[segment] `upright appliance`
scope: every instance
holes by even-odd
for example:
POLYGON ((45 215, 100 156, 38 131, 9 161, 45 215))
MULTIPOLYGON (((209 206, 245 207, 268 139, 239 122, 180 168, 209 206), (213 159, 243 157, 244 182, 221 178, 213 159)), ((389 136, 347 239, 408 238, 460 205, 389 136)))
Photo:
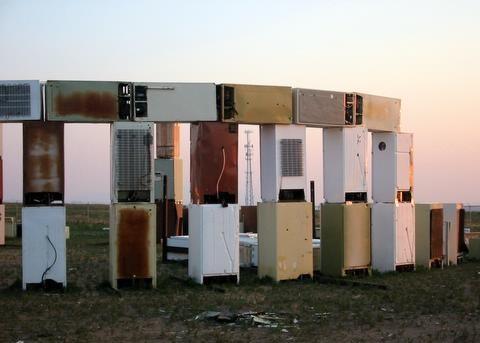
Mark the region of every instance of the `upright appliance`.
POLYGON ((111 125, 111 144, 112 150, 111 155, 112 161, 111 165, 112 185, 111 189, 112 191, 111 198, 113 203, 122 202, 154 202, 153 142, 153 123, 147 123, 123 122, 117 122, 111 125))
POLYGON ((336 128, 325 128, 323 131, 323 159, 324 171, 323 175, 324 183, 324 198, 326 203, 363 202, 367 202, 368 180, 367 159, 368 133, 365 127, 359 126, 354 127, 336 128))
POLYGON ((32 207, 22 207, 22 285, 24 290, 40 286, 56 288, 59 286, 65 288, 67 284, 66 261, 66 248, 65 225, 66 220, 65 207, 61 206, 32 206, 32 207))
POLYGON ((443 205, 439 204, 415 204, 415 248, 416 264, 427 268, 443 266, 443 228, 444 224, 443 205))
POLYGON ((323 203, 322 208, 321 241, 321 272, 326 275, 341 276, 371 273, 371 229, 370 206, 366 203, 352 203, 348 202, 343 204, 335 203, 323 203))
POLYGON ((413 135, 410 133, 373 133, 372 136, 372 197, 375 202, 392 202, 396 201, 403 202, 410 202, 413 198, 413 135))
POLYGON ((238 125, 229 123, 207 122, 191 124, 190 138, 191 144, 190 154, 191 152, 190 166, 191 200, 193 204, 224 203, 238 203, 238 125))
POLYGON ((413 270, 415 263, 415 207, 413 203, 395 203, 373 203, 372 208, 372 268, 382 272, 401 270, 413 270))
POLYGON ((156 287, 156 281, 157 277, 156 270, 156 208, 155 204, 145 203, 119 203, 111 205, 110 214, 110 278, 111 284, 114 289, 133 286, 150 287, 156 287))
POLYGON ((312 204, 307 202, 263 202, 258 204, 258 275, 260 278, 269 277, 276 281, 292 279, 296 279, 303 276, 313 276, 312 216, 312 204))
POLYGON ((225 207, 220 204, 207 204, 197 205, 193 204, 189 206, 189 234, 188 265, 188 275, 198 283, 203 284, 205 279, 211 277, 220 277, 230 276, 235 277, 235 281, 239 283, 239 210, 240 208, 238 204, 230 204, 225 207))
POLYGON ((302 125, 262 125, 260 131, 261 167, 261 197, 263 202, 292 201, 305 201, 305 190, 307 186, 305 153, 306 127, 302 125))
POLYGON ((161 159, 175 159, 180 157, 180 125, 177 123, 156 123, 156 158, 161 159))

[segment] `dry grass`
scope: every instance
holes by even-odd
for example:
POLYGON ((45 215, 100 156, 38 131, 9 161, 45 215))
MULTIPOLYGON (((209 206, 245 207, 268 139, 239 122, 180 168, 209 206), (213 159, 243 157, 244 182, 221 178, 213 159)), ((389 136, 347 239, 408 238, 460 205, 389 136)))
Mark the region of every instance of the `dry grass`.
POLYGON ((388 290, 317 283, 309 280, 275 283, 265 280, 258 280, 254 270, 241 270, 241 285, 219 284, 209 287, 195 285, 187 280, 187 267, 177 263, 163 264, 158 262, 158 288, 154 290, 126 290, 116 293, 106 285, 108 266, 108 233, 101 230, 103 224, 89 225, 71 224, 71 238, 68 242, 68 288, 65 293, 22 292, 20 288, 21 268, 21 248, 19 239, 8 240, 6 246, 0 248, 0 342, 101 341, 129 342, 146 341, 309 341, 476 341, 480 341, 480 263, 469 261, 457 267, 429 271, 421 270, 411 273, 375 275, 367 281, 388 285, 388 290), (277 328, 260 328, 245 322, 231 324, 194 320, 195 316, 206 310, 239 312, 244 311, 263 311, 276 313, 283 319, 277 328))

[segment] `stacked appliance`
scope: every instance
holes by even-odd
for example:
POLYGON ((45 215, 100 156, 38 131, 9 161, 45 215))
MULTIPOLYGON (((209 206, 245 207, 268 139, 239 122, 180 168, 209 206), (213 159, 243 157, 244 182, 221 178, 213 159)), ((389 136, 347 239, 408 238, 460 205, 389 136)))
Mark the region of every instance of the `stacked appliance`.
POLYGON ((141 122, 116 122, 111 125, 111 172, 112 176, 110 218, 110 279, 113 289, 129 286, 156 287, 156 206, 154 202, 153 155, 153 124, 141 122))
POLYGON ((368 183, 367 160, 368 132, 364 126, 348 126, 336 128, 323 128, 324 190, 325 202, 322 206, 321 245, 321 272, 328 275, 341 276, 360 273, 367 274, 371 273, 371 239, 370 210, 368 203, 368 183))
POLYGON ((276 281, 295 279, 304 276, 313 276, 312 219, 312 203, 305 201, 306 185, 306 172, 305 151, 306 129, 305 125, 292 125, 270 124, 261 126, 260 133, 261 163, 261 194, 262 202, 258 204, 257 211, 258 229, 258 277, 269 277, 276 281))
POLYGON ((175 123, 158 123, 156 126, 156 156, 154 168, 155 172, 155 201, 157 205, 157 244, 161 239, 173 236, 178 236, 183 234, 183 161, 179 158, 180 130, 179 124, 175 123))
MULTIPOLYGON (((42 91, 40 82, 37 80, 2 80, 0 83, 0 122, 12 122, 37 121, 42 119, 42 91)), ((0 141, 0 229, 0 245, 5 245, 5 208, 3 204, 3 162, 2 157, 3 153, 2 148, 2 143, 0 141)), ((0 140, 3 138, 0 133, 0 140)))
POLYGON ((234 123, 204 122, 191 124, 190 138, 191 142, 191 166, 190 170, 191 190, 191 204, 188 208, 189 238, 188 243, 188 276, 202 285, 206 279, 214 277, 232 277, 239 283, 239 216, 238 193, 238 125, 234 123))
POLYGON ((415 265, 415 211, 413 197, 413 135, 409 133, 391 132, 372 132, 372 196, 374 203, 372 207, 372 268, 382 272, 400 270, 413 270, 415 265))
POLYGON ((66 239, 65 234, 66 214, 64 204, 64 124, 60 122, 53 123, 49 122, 37 121, 23 123, 23 188, 22 229, 22 255, 23 277, 23 290, 32 287, 57 288, 66 287, 67 282, 66 271, 66 239))
POLYGON ((443 267, 443 238, 444 214, 443 205, 439 204, 415 204, 415 264, 418 266, 422 266, 430 269, 432 267, 443 267))

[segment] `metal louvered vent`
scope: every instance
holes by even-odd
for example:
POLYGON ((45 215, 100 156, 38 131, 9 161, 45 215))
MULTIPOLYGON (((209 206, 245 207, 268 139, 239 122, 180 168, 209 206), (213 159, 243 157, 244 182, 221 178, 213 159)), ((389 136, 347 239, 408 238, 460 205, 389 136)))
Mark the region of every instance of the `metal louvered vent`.
POLYGON ((16 84, 0 84, 0 116, 4 117, 17 116, 30 116, 31 112, 31 89, 30 84, 26 83, 20 83, 16 84))
POLYGON ((115 168, 116 172, 117 191, 133 191, 150 190, 151 186, 151 151, 150 147, 152 138, 148 129, 143 130, 135 129, 118 129, 116 133, 117 137, 115 168))
POLYGON ((303 141, 300 139, 280 139, 281 157, 281 175, 284 177, 299 176, 303 176, 303 141))

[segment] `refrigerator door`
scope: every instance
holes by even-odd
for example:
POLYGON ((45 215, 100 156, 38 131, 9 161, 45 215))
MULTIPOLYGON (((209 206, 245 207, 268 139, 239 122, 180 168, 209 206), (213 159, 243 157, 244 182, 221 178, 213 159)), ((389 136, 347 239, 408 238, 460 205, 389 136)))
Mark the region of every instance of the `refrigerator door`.
POLYGON ((396 205, 396 264, 398 265, 415 263, 415 237, 414 214, 414 208, 412 204, 408 203, 401 203, 396 205))

